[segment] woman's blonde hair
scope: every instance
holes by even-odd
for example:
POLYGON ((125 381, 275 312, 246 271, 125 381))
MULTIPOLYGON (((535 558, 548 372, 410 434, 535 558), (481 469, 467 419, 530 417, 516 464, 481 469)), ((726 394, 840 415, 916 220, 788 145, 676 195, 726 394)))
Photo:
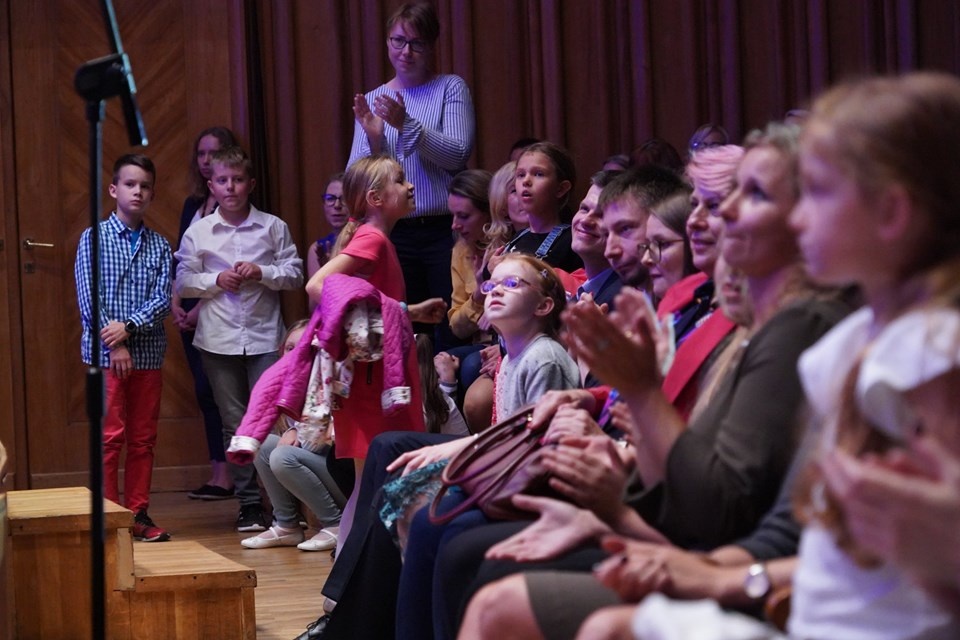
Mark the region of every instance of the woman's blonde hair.
POLYGON ((359 226, 367 220, 367 194, 372 191, 379 192, 403 169, 394 159, 386 156, 372 156, 358 159, 347 170, 342 179, 344 200, 350 215, 347 223, 338 235, 331 254, 331 258, 339 254, 354 236, 359 226))
POLYGON ((516 162, 510 161, 505 164, 492 176, 489 189, 490 222, 484 228, 488 243, 486 259, 496 250, 506 245, 514 236, 516 232, 513 226, 508 213, 508 206, 510 191, 514 187, 516 170, 516 162))

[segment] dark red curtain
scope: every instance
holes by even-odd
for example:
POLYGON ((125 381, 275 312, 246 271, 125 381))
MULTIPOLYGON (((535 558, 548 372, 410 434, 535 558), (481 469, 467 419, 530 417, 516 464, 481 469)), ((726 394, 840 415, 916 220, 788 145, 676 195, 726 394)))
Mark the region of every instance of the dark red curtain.
MULTIPOLYGON (((578 194, 607 155, 628 151, 657 134, 682 149, 693 129, 707 121, 723 124, 735 138, 796 106, 830 84, 847 76, 928 68, 960 72, 960 3, 940 0, 436 0, 442 27, 437 50, 437 70, 462 75, 472 90, 477 116, 477 140, 472 165, 494 170, 505 160, 512 141, 521 136, 545 137, 568 147, 575 155, 579 176, 578 194)), ((253 106, 247 112, 264 114, 250 124, 255 156, 265 159, 268 208, 289 220, 302 245, 324 232, 319 194, 325 176, 344 167, 353 129, 351 95, 373 88, 390 77, 383 24, 399 3, 394 0, 246 0, 248 46, 257 50, 247 77, 259 78, 261 109, 253 106)))

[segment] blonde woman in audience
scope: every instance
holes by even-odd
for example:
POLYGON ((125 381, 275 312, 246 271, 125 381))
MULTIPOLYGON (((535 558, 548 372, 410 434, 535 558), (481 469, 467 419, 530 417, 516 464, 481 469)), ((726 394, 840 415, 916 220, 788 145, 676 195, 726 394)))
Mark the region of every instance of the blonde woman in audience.
MULTIPOLYGON (((729 264, 745 273, 753 303, 753 324, 708 405, 687 425, 661 392, 646 303, 633 292, 622 293, 610 318, 578 304, 567 315, 568 343, 600 379, 616 386, 631 412, 638 464, 650 465, 642 472, 648 490, 632 506, 623 503, 617 514, 603 518, 569 511, 567 505, 546 500, 514 499, 541 513, 539 522, 489 550, 491 559, 546 560, 612 531, 630 538, 691 548, 711 548, 727 544, 751 532, 774 503, 795 450, 794 418, 803 398, 795 365, 800 353, 816 341, 845 314, 845 306, 815 297, 807 284, 795 235, 787 222, 799 195, 797 172, 797 131, 781 125, 774 125, 749 137, 736 176, 735 189, 715 211, 723 223, 722 251, 729 264)), ((618 599, 587 597, 591 576, 573 576, 574 586, 554 574, 531 573, 488 588, 473 600, 461 637, 493 637, 497 631, 536 620, 532 627, 549 638, 569 636, 588 612, 618 599), (499 598, 514 604, 496 619, 478 614, 499 598), (576 602, 568 602, 563 593, 584 593, 576 602)))

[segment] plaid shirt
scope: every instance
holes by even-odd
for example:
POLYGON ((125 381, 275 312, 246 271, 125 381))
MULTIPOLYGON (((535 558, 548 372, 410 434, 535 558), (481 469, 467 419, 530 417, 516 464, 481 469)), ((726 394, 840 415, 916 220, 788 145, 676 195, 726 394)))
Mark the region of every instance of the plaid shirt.
MULTIPOLYGON (((97 333, 110 321, 132 321, 139 329, 126 341, 135 369, 161 369, 166 346, 166 340, 162 320, 171 310, 171 287, 170 272, 172 253, 168 241, 161 235, 143 225, 135 247, 131 252, 131 232, 113 212, 109 218, 100 222, 100 319, 95 325, 92 321, 90 243, 91 229, 84 230, 80 240, 75 266, 75 274, 82 327, 81 355, 85 364, 93 364, 91 350, 91 338, 95 329, 97 333)), ((110 367, 110 351, 101 341, 100 367, 110 367)))

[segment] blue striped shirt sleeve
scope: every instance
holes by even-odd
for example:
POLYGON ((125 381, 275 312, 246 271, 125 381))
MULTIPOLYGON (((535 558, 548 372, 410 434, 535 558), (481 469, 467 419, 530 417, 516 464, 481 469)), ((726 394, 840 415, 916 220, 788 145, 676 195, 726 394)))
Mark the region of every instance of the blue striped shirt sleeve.
MULTIPOLYGON (((447 191, 453 175, 466 168, 466 162, 472 152, 475 138, 475 116, 470 93, 466 84, 460 77, 453 75, 440 75, 424 85, 400 91, 404 99, 407 115, 401 131, 385 124, 381 153, 395 158, 402 166, 407 178, 415 186, 417 207, 413 216, 447 215, 447 191)), ((361 126, 356 122, 349 166, 359 158, 371 155, 369 141, 361 126)), ((365 95, 370 104, 377 96, 387 94, 393 97, 397 92, 382 85, 365 95)))

